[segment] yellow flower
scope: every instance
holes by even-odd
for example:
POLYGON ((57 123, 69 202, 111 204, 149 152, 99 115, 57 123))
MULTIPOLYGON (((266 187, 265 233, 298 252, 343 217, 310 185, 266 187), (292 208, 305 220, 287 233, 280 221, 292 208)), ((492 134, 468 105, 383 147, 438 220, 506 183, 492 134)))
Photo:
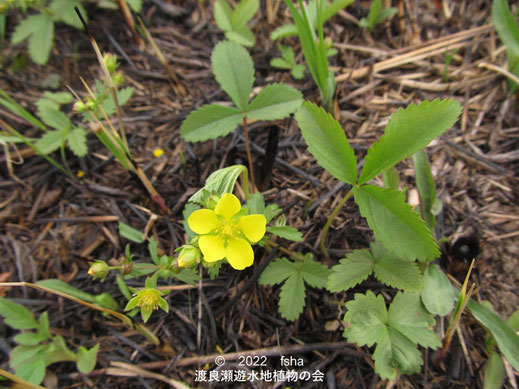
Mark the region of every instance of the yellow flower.
POLYGON ((158 158, 159 157, 163 155, 164 153, 164 151, 162 149, 158 148, 156 148, 153 152, 154 157, 158 158))
POLYGON ((191 229, 200 236, 198 243, 206 262, 214 262, 226 258, 234 269, 241 270, 252 265, 255 256, 250 243, 255 243, 262 239, 266 231, 266 218, 260 214, 240 216, 241 205, 237 197, 232 194, 226 193, 219 200, 214 210, 208 209, 201 209, 193 212, 188 219, 188 224, 191 229))
POLYGON ((139 307, 141 308, 141 314, 144 322, 147 322, 153 310, 157 310, 159 307, 166 312, 169 312, 169 305, 163 297, 161 292, 153 287, 151 287, 151 284, 149 277, 146 281, 146 287, 138 292, 134 293, 133 297, 128 303, 125 308, 125 312, 126 311, 139 307))

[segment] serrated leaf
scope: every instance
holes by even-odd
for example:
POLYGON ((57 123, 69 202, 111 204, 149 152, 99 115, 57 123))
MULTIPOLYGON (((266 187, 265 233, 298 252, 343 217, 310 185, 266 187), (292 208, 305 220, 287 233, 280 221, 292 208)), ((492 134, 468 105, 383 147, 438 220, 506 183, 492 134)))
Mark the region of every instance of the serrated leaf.
POLYGON ((48 338, 38 333, 29 332, 25 332, 15 336, 14 339, 15 342, 21 345, 28 346, 34 346, 47 339, 48 338))
MULTIPOLYGON (((71 93, 67 92, 53 92, 45 91, 43 95, 43 98, 38 100, 38 101, 45 100, 49 100, 54 102, 59 105, 68 104, 73 102, 74 101, 74 97, 71 93)), ((38 105, 38 102, 35 104, 38 105)))
POLYGON ((4 323, 11 327, 15 328, 19 330, 29 330, 34 328, 38 328, 38 324, 29 310, 22 305, 14 303, 13 302, 2 297, 0 297, 0 314, 4 319, 4 323))
POLYGON ((370 275, 373 270, 374 264, 373 258, 368 250, 365 249, 361 250, 355 250, 339 261, 339 264, 332 267, 332 272, 328 278, 327 289, 332 292, 338 292, 347 290, 362 282, 364 280, 370 275))
POLYGON ((43 358, 39 358, 27 363, 23 364, 18 368, 14 370, 17 376, 26 381, 35 385, 39 385, 43 380, 45 373, 46 367, 43 358))
POLYGON ((254 46, 255 42, 255 38, 253 32, 246 26, 242 26, 230 31, 226 31, 225 34, 226 38, 239 44, 245 46, 250 47, 254 46))
POLYGON ((396 378, 397 374, 412 374, 417 373, 421 370, 422 360, 421 354, 412 342, 398 331, 388 326, 386 334, 378 344, 373 354, 373 359, 375 363, 375 371, 383 379, 388 379, 392 380, 396 378))
POLYGON ((212 69, 216 80, 240 110, 244 111, 247 109, 250 95, 254 81, 254 71, 253 62, 249 54, 245 48, 234 42, 230 41, 224 41, 217 44, 211 56, 212 69))
POLYGON ((419 291, 422 287, 422 275, 416 263, 404 260, 392 253, 388 253, 387 255, 376 263, 374 269, 374 275, 379 281, 387 285, 395 288, 413 292, 414 291, 419 291))
POLYGON ((81 14, 85 19, 88 23, 87 13, 86 11, 79 1, 73 0, 53 0, 50 5, 50 9, 52 10, 53 16, 53 21, 62 21, 67 24, 77 29, 83 29, 82 23, 74 9, 77 6, 81 14))
POLYGON ((472 299, 467 302, 467 307, 472 315, 477 320, 491 332, 502 354, 510 363, 516 371, 519 371, 519 335, 506 323, 498 316, 490 310, 479 304, 472 299))
POLYGON ((304 75, 306 69, 304 65, 296 64, 295 64, 292 70, 292 76, 296 79, 301 79, 305 76, 304 75))
POLYGON ((45 124, 57 130, 61 130, 70 129, 71 125, 70 119, 62 112, 58 109, 45 109, 37 111, 39 116, 45 124))
POLYGON ((249 21, 250 21, 257 11, 259 7, 259 0, 241 0, 236 6, 232 14, 232 25, 234 30, 240 27, 245 25, 249 21))
POLYGON ((412 261, 416 259, 422 260, 432 260, 440 255, 439 249, 424 222, 412 209, 410 205, 406 203, 403 193, 389 189, 380 188, 369 185, 365 185, 359 188, 352 188, 355 200, 359 207, 362 216, 366 218, 377 239, 388 249, 401 258, 412 261))
POLYGON ((79 371, 84 374, 89 374, 94 368, 96 364, 97 360, 97 355, 99 348, 99 344, 96 345, 88 350, 84 346, 80 346, 78 351, 77 358, 78 358, 76 364, 79 371))
POLYGON ((344 321, 349 324, 343 334, 350 342, 354 342, 360 346, 366 345, 369 347, 387 337, 386 324, 388 320, 388 315, 384 299, 380 294, 376 296, 371 290, 364 294, 355 293, 354 300, 347 301, 346 305, 347 311, 344 317, 344 321))
POLYGON ((87 147, 86 131, 81 127, 76 127, 67 134, 67 143, 69 147, 74 154, 79 157, 84 157, 87 153, 88 150, 87 147))
POLYGON ((357 160, 353 150, 350 146, 342 129, 335 119, 321 108, 310 102, 304 102, 300 109, 296 112, 295 116, 306 142, 309 150, 316 159, 318 163, 335 177, 342 181, 353 185, 357 177, 357 160))
POLYGON ((282 69, 291 69, 292 67, 293 66, 284 59, 279 57, 278 57, 271 59, 270 64, 273 68, 274 67, 282 69))
POLYGON ((47 154, 51 153, 60 148, 64 140, 63 138, 64 130, 53 130, 46 133, 36 142, 36 146, 42 154, 47 154))
POLYGON ((268 225, 272 220, 275 217, 280 213, 282 212, 282 209, 276 204, 270 204, 265 208, 264 215, 266 219, 266 224, 268 225))
POLYGON ((278 284, 282 282, 292 274, 296 269, 294 263, 293 263, 285 258, 277 258, 269 264, 261 274, 258 281, 260 285, 274 285, 278 284))
POLYGON ((27 18, 23 22, 30 20, 31 26, 31 33, 29 33, 29 43, 28 48, 30 57, 36 64, 43 65, 48 61, 54 38, 54 23, 48 14, 39 14, 37 15, 32 15, 27 18))
POLYGON ((441 346, 441 341, 435 333, 428 327, 434 324, 434 317, 423 308, 419 293, 403 292, 398 292, 388 310, 389 325, 400 332, 415 344, 434 349, 441 346))
POLYGON ((203 197, 205 190, 211 193, 213 191, 221 196, 225 193, 232 193, 236 182, 241 173, 247 174, 247 168, 243 165, 234 165, 226 168, 220 169, 212 173, 206 180, 205 186, 194 194, 188 199, 188 202, 200 203, 203 197))
POLYGON ((228 0, 218 0, 214 5, 213 9, 215 21, 217 25, 220 29, 224 31, 228 31, 232 30, 232 11, 231 7, 227 1, 228 0))
POLYGON ((265 206, 264 199, 261 193, 259 192, 255 192, 249 196, 249 198, 247 201, 246 206, 249 210, 249 214, 264 214, 265 210, 265 206))
POLYGON ((273 31, 272 31, 270 35, 270 39, 273 41, 287 37, 297 35, 297 28, 295 24, 287 24, 277 28, 273 31))
POLYGON ((440 316, 444 316, 448 314, 452 311, 456 299, 456 295, 448 278, 436 264, 430 264, 424 273, 424 285, 421 294, 421 298, 424 305, 429 312, 440 316))
POLYGON ((283 58, 291 67, 294 65, 295 61, 295 56, 293 51, 291 47, 289 46, 281 45, 280 43, 279 48, 280 50, 283 58))
POLYGON ((214 139, 221 136, 225 136, 236 129, 238 125, 244 118, 245 114, 233 107, 228 107, 215 104, 211 105, 206 105, 190 113, 182 123, 180 133, 186 141, 195 142, 203 141, 209 139, 214 139))
POLYGON ((131 241, 138 243, 142 243, 145 241, 144 234, 140 231, 120 221, 118 223, 119 234, 123 237, 131 241))
POLYGON ((358 182, 359 186, 364 184, 388 168, 428 145, 431 141, 451 127, 456 121, 461 112, 461 107, 457 101, 452 99, 438 100, 426 101, 418 105, 412 104, 404 109, 398 109, 391 117, 386 127, 384 135, 369 149, 364 162, 364 166, 358 182))
POLYGON ((303 100, 303 97, 301 93, 292 87, 282 84, 272 84, 264 88, 252 102, 247 110, 247 116, 252 119, 263 120, 275 120, 282 119, 288 116, 299 108, 303 100))
POLYGON ((196 269, 191 269, 185 268, 180 271, 180 272, 175 274, 175 277, 186 284, 195 285, 195 283, 201 279, 199 275, 197 274, 196 269))
POLYGON ((299 272, 297 273, 293 273, 285 282, 281 288, 279 303, 279 311, 282 317, 290 321, 296 320, 303 311, 305 303, 305 288, 302 276, 299 272))
POLYGON ((493 0, 492 5, 492 19, 494 23, 494 27, 498 33, 499 37, 506 47, 508 51, 516 57, 519 57, 519 27, 516 22, 516 19, 510 10, 506 0, 493 0))
MULTIPOLYGON (((116 95, 119 106, 125 105, 129 100, 133 94, 135 88, 131 87, 127 87, 116 91, 116 95)), ((105 112, 108 117, 116 113, 116 107, 111 94, 106 97, 101 104, 101 106, 105 112)), ((104 115, 103 118, 104 120, 104 115)))
POLYGON ((266 231, 270 233, 272 233, 282 238, 293 241, 298 242, 303 241, 303 237, 301 233, 301 232, 296 229, 289 226, 267 226, 266 231))
POLYGON ((305 257, 305 260, 301 268, 301 274, 305 282, 309 285, 316 288, 325 288, 327 283, 328 277, 332 271, 328 267, 324 265, 313 260, 311 255, 305 257))

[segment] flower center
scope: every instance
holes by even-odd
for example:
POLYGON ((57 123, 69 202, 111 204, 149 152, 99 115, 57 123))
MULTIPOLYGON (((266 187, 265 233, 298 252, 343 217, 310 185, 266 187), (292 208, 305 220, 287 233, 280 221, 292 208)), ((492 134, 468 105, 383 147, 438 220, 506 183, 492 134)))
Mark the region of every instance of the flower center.
POLYGON ((231 238, 235 236, 236 234, 236 227, 234 223, 230 221, 224 221, 222 224, 220 229, 219 234, 224 240, 226 242, 231 238))
POLYGON ((153 290, 146 290, 142 291, 139 299, 138 306, 140 306, 144 308, 150 308, 157 309, 157 293, 153 290))

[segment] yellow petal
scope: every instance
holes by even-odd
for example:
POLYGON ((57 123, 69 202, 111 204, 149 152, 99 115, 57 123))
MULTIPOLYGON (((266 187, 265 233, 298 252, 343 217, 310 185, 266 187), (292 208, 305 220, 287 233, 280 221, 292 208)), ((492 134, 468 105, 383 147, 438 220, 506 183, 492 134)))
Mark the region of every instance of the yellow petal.
POLYGON ((201 209, 195 211, 189 216, 188 221, 189 226, 195 233, 200 234, 207 234, 220 225, 217 216, 213 210, 205 209, 201 209))
POLYGON ((204 235, 199 238, 198 244, 204 256, 204 259, 208 262, 212 262, 223 259, 226 254, 226 250, 224 246, 224 241, 219 236, 213 235, 204 235))
POLYGON ((215 208, 215 213, 218 215, 223 216, 226 220, 230 220, 232 216, 233 216, 241 210, 241 203, 235 195, 229 193, 225 193, 218 202, 215 208))
POLYGON ((230 264, 234 269, 238 270, 242 270, 247 267, 252 265, 254 258, 254 254, 251 245, 243 239, 239 239, 233 238, 229 242, 226 248, 226 256, 230 264))
POLYGON ((258 214, 254 214, 241 217, 237 225, 239 230, 244 233, 247 238, 250 242, 255 243, 262 239, 265 234, 266 230, 266 218, 262 215, 258 214))

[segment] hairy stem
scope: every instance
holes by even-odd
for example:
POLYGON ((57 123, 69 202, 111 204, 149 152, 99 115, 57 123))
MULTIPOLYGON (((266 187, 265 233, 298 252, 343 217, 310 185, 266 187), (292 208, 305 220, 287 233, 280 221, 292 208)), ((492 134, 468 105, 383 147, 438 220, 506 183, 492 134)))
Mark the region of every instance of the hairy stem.
POLYGON ((251 178, 250 183, 251 181, 250 192, 254 194, 255 188, 255 181, 253 165, 249 141, 247 123, 246 118, 244 118, 243 121, 243 126, 245 139, 245 143, 248 161, 249 166, 250 178, 251 178))
POLYGON ((325 247, 325 242, 328 230, 331 224, 341 209, 348 200, 353 193, 351 189, 337 205, 328 218, 326 223, 321 233, 320 244, 321 253, 322 252, 326 259, 329 259, 328 253, 325 247))

